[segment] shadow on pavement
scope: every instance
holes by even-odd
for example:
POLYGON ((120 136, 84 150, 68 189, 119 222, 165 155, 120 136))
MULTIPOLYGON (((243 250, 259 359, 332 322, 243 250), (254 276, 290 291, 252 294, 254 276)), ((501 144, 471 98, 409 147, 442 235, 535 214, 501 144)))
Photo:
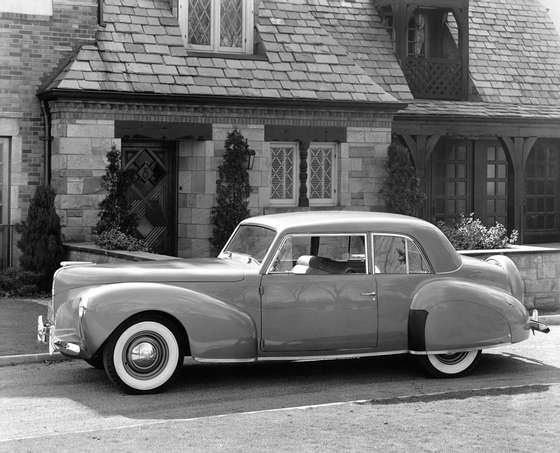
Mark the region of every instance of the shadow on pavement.
MULTIPOLYGON (((234 413, 325 404, 343 401, 358 401, 390 404, 439 399, 461 399, 496 394, 515 394, 507 392, 535 393, 546 392, 550 383, 560 383, 560 369, 511 354, 485 353, 479 362, 479 366, 471 376, 454 379, 439 379, 429 378, 416 368, 412 357, 405 355, 334 361, 287 363, 265 363, 234 365, 206 365, 187 363, 178 373, 177 377, 164 393, 138 396, 124 394, 110 384, 103 371, 91 368, 85 362, 44 366, 36 365, 44 379, 52 380, 50 373, 56 374, 56 385, 49 386, 40 397, 69 399, 104 416, 119 416, 140 420, 173 420, 234 413)), ((30 394, 10 394, 15 397, 35 396, 41 377, 37 376, 37 384, 23 387, 30 394)), ((13 393, 18 393, 22 387, 17 387, 13 393)))

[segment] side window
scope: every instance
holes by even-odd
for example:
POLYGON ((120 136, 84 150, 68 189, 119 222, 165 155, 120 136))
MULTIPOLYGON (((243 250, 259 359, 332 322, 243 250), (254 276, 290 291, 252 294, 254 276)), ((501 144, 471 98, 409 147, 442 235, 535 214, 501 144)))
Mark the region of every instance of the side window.
POLYGON ((431 272, 430 266, 418 246, 410 239, 399 236, 383 235, 374 235, 374 255, 375 273, 382 274, 425 274, 431 272))
POLYGON ((407 274, 406 251, 406 247, 405 238, 396 236, 390 236, 374 235, 374 255, 375 273, 394 274, 407 274))
POLYGON ((409 273, 414 274, 424 274, 431 273, 431 269, 427 261, 422 253, 416 244, 411 240, 407 238, 408 257, 409 273))
POLYGON ((271 267, 270 272, 275 273, 319 274, 367 273, 365 246, 365 235, 291 235, 285 239, 271 267))

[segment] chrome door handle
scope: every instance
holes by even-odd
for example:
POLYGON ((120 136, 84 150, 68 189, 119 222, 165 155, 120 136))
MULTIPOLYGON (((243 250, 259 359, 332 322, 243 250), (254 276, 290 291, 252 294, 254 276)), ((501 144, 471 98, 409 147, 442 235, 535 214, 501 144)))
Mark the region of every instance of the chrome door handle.
POLYGON ((363 296, 367 296, 376 297, 376 292, 365 292, 360 294, 363 296))

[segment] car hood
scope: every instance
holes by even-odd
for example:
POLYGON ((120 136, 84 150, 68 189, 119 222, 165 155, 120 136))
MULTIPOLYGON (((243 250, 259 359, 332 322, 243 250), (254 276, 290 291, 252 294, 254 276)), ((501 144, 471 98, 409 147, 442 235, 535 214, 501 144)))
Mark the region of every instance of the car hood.
POLYGON ((227 259, 210 258, 206 259, 178 259, 155 261, 132 262, 128 264, 79 264, 66 266, 58 270, 54 276, 53 289, 54 294, 74 288, 113 283, 130 282, 229 282, 243 280, 249 265, 227 259))

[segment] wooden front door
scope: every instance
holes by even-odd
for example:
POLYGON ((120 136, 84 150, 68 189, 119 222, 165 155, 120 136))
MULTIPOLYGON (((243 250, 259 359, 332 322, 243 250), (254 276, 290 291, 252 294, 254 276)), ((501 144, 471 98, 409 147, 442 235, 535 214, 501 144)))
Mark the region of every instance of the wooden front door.
POLYGON ((453 223, 459 214, 468 215, 472 212, 488 226, 492 226, 498 222, 511 229, 510 220, 512 216, 508 215, 511 210, 510 202, 512 185, 508 183, 511 173, 510 165, 504 150, 499 141, 495 140, 485 140, 447 139, 441 141, 434 151, 431 168, 431 220, 453 223))
POLYGON ((460 213, 469 214, 473 208, 472 185, 472 165, 472 142, 465 140, 445 140, 440 142, 433 155, 432 160, 431 205, 432 221, 442 221, 452 224, 460 213))
POLYGON ((154 252, 172 255, 176 255, 176 146, 175 142, 135 140, 123 140, 122 145, 123 167, 132 173, 132 183, 129 192, 133 212, 137 215, 138 221, 137 230, 139 234, 154 252))
POLYGON ((560 241, 560 147, 558 141, 546 140, 539 140, 535 145, 528 158, 526 165, 525 178, 526 194, 524 242, 539 242, 560 241))

